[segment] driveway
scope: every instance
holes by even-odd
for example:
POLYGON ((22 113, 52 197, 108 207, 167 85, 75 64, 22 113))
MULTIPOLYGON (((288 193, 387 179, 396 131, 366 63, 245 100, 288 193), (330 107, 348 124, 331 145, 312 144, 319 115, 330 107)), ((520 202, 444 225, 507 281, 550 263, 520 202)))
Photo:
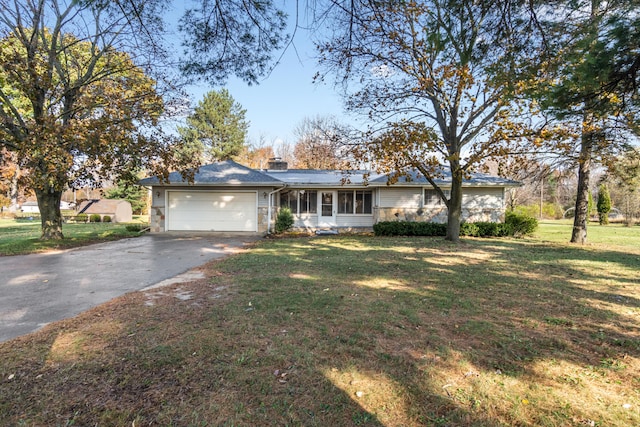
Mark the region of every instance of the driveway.
POLYGON ((74 316, 88 309, 128 292, 140 290, 167 280, 209 261, 236 252, 246 244, 260 239, 261 235, 253 234, 232 235, 228 234, 180 234, 162 233, 98 244, 64 251, 18 256, 0 257, 0 342, 35 331, 49 323, 74 316))

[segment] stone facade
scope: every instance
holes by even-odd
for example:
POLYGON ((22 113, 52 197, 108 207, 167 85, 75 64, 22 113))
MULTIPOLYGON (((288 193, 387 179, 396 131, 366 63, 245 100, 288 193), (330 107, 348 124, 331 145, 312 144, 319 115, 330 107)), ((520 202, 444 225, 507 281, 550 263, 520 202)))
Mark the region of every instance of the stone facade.
MULTIPOLYGON (((269 207, 257 207, 258 220, 257 218, 258 232, 267 234, 268 228, 268 215, 269 207)), ((272 220, 272 224, 276 223, 275 222, 276 209, 272 208, 271 218, 272 220)))
POLYGON ((158 232, 162 232, 166 231, 165 226, 165 209, 164 205, 160 206, 152 206, 150 210, 150 231, 154 233, 158 232))

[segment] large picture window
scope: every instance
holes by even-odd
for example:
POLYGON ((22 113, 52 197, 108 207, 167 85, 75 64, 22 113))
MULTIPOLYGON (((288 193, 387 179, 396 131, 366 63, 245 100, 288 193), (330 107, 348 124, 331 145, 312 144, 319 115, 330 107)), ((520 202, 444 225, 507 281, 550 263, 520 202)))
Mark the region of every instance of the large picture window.
POLYGON ((317 213, 317 191, 299 190, 300 213, 304 213, 315 214, 317 213))
POLYGON ((372 214, 372 191, 368 190, 353 190, 351 191, 338 191, 338 214, 372 214))

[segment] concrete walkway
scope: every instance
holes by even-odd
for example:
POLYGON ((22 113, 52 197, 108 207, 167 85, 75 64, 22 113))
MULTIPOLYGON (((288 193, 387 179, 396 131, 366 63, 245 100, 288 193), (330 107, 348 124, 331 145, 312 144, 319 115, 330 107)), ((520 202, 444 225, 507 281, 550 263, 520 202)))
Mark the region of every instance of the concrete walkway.
POLYGON ((163 233, 93 245, 70 250, 20 256, 0 257, 0 342, 35 331, 48 323, 72 317, 88 309, 128 292, 140 290, 166 280, 207 262, 236 252, 246 244, 261 239, 259 234, 179 234, 163 233))

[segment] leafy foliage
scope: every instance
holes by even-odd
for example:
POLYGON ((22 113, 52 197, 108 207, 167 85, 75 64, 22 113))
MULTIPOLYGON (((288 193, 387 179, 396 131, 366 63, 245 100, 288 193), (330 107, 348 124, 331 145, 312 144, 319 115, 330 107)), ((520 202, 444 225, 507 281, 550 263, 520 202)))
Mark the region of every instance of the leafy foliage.
POLYGON ((185 148, 180 152, 180 156, 195 157, 205 163, 221 160, 227 160, 241 153, 245 145, 246 136, 249 124, 245 118, 246 111, 233 98, 225 88, 220 91, 209 91, 195 108, 192 114, 186 118, 187 126, 178 127, 178 131, 185 143, 185 148))
POLYGON ((487 158, 503 156, 515 150, 532 133, 531 124, 527 119, 533 106, 520 102, 518 80, 522 70, 535 65, 537 56, 530 50, 528 41, 531 31, 526 16, 516 3, 488 1, 467 2, 444 0, 433 0, 422 2, 382 2, 356 1, 338 9, 334 18, 335 35, 330 41, 320 44, 320 62, 343 83, 351 83, 353 89, 348 93, 347 104, 351 110, 363 113, 381 125, 372 130, 354 151, 357 159, 374 166, 381 172, 402 175, 417 169, 440 194, 448 209, 448 228, 446 238, 453 241, 458 240, 462 198, 462 179, 487 158), (451 196, 448 200, 435 181, 448 169, 452 178, 451 196))
POLYGON ((128 201, 132 207, 133 214, 140 215, 146 214, 147 206, 148 190, 141 186, 127 183, 123 181, 119 181, 116 187, 109 189, 105 192, 105 198, 110 199, 123 199, 128 201))
POLYGON ((542 42, 541 49, 547 59, 543 66, 534 72, 532 91, 542 109, 571 129, 567 136, 574 135, 562 146, 558 146, 567 158, 578 165, 578 187, 575 209, 574 227, 571 241, 575 243, 586 243, 587 235, 589 181, 593 162, 608 163, 627 142, 633 133, 637 133, 640 112, 638 100, 638 68, 640 61, 637 50, 637 38, 640 31, 640 19, 637 14, 638 2, 634 0, 616 2, 572 1, 559 1, 553 14, 547 14, 548 6, 541 3, 538 11, 542 42))
MULTIPOLYGON (((532 234, 537 228, 538 224, 536 219, 528 216, 511 213, 507 213, 504 223, 484 222, 466 223, 462 223, 460 229, 461 236, 476 237, 488 237, 523 236, 532 234)), ((446 236, 447 224, 428 222, 394 221, 386 221, 375 223, 373 227, 375 235, 382 236, 446 236)))
POLYGON ((294 223, 294 218, 292 213, 289 208, 281 208, 278 212, 276 217, 275 228, 276 235, 282 233, 291 229, 294 223))
POLYGON ((597 209, 599 220, 600 225, 607 225, 609 222, 608 215, 611 210, 611 200, 608 188, 605 184, 601 184, 598 190, 597 209))
POLYGON ((101 222, 102 219, 100 214, 91 214, 89 217, 89 222, 93 223, 97 223, 101 222))
POLYGON ((297 141, 294 148, 294 168, 309 169, 315 169, 336 170, 345 168, 346 154, 343 140, 349 135, 349 130, 334 117, 330 116, 318 116, 314 118, 307 118, 302 121, 295 130, 297 141))
POLYGON ((23 173, 23 183, 35 191, 42 217, 43 239, 62 239, 62 218, 59 207, 62 192, 68 187, 97 186, 103 178, 129 178, 144 166, 155 175, 165 177, 170 168, 175 168, 170 143, 159 134, 156 126, 164 108, 163 100, 156 90, 157 82, 146 75, 144 70, 136 64, 132 56, 115 48, 129 23, 121 16, 122 10, 112 2, 63 2, 50 1, 3 2, 0 6, 1 21, 0 61, 0 145, 16 154, 23 173), (95 25, 75 25, 81 19, 95 20, 95 25))

